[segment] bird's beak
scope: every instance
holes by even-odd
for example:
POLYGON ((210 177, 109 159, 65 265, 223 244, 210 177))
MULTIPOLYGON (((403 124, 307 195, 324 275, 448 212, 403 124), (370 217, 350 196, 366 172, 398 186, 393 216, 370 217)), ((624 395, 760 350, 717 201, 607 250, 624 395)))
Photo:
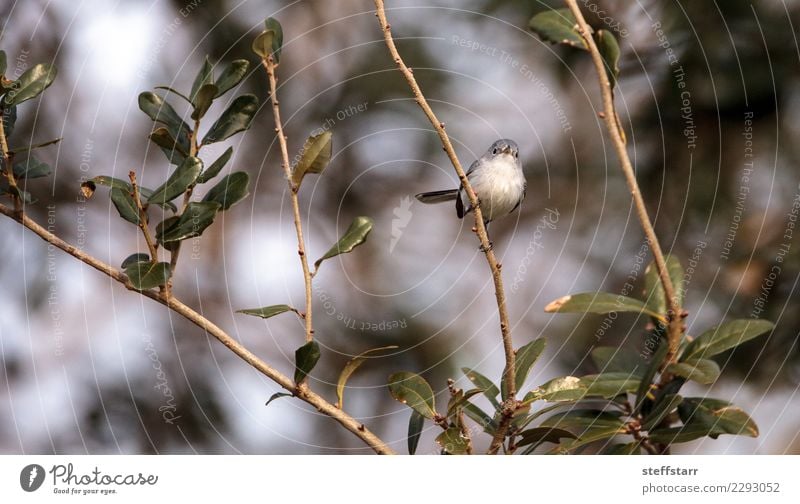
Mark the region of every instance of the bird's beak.
POLYGON ((512 153, 512 149, 511 146, 506 146, 501 152, 505 154, 510 154, 512 153))

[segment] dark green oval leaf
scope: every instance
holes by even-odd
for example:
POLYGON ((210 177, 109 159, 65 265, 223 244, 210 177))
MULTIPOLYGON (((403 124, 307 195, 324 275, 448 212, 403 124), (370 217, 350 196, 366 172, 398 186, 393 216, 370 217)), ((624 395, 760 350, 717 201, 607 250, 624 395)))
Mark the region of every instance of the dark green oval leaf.
POLYGON ((178 242, 190 238, 201 235, 206 228, 212 223, 217 212, 220 208, 219 203, 215 202, 190 202, 182 215, 160 234, 157 233, 157 238, 160 243, 178 242))
POLYGON ((545 349, 546 343, 545 338, 539 338, 523 346, 516 351, 515 368, 515 386, 517 390, 521 389, 530 371, 545 349))
POLYGON ((568 9, 554 9, 544 11, 534 16, 529 22, 529 28, 540 36, 544 40, 554 43, 565 44, 583 50, 589 50, 585 41, 578 31, 577 22, 572 12, 568 9))
POLYGON ((499 389, 493 382, 483 375, 472 369, 464 367, 460 369, 470 381, 478 388, 482 390, 484 394, 496 409, 499 409, 501 405, 497 398, 500 393, 499 389))
POLYGON ((313 369, 317 363, 320 357, 320 349, 318 343, 315 341, 310 341, 296 350, 295 355, 295 368, 294 379, 296 383, 301 383, 313 369))
POLYGON ((188 152, 189 148, 188 138, 187 134, 190 129, 168 102, 164 101, 160 96, 148 91, 140 94, 138 98, 139 108, 155 122, 158 122, 166 125, 171 135, 180 142, 184 150, 188 152))
POLYGON ((205 170, 201 173, 196 182, 199 184, 204 183, 215 177, 219 173, 229 160, 233 153, 233 147, 229 147, 224 153, 205 170))
POLYGON ((706 385, 714 383, 720 375, 720 369, 715 361, 707 359, 688 359, 678 363, 671 364, 667 367, 666 371, 678 376, 706 385))
POLYGON ((194 102, 195 106, 192 115, 191 114, 192 119, 196 121, 203 118, 210 107, 214 99, 218 94, 218 89, 216 85, 212 84, 204 84, 198 91, 195 97, 194 102))
MULTIPOLYGON (((200 90, 203 86, 213 84, 214 81, 213 76, 213 67, 207 55, 193 83, 189 97, 191 102, 197 107, 198 105, 198 95, 200 90)), ((213 98, 216 94, 216 89, 211 98, 213 98)))
POLYGON ((524 446, 534 444, 537 446, 545 442, 554 443, 559 443, 561 438, 576 439, 575 435, 568 431, 561 429, 546 427, 538 427, 526 430, 520 433, 520 438, 516 443, 517 446, 524 446))
POLYGON ((774 328, 774 324, 768 321, 759 319, 741 319, 724 323, 704 332, 688 345, 681 357, 681 361, 693 358, 707 358, 718 354, 768 332, 774 328))
POLYGON ((137 205, 130 192, 113 186, 110 192, 111 200, 122 218, 134 224, 139 225, 140 223, 140 214, 137 205))
POLYGON ((682 396, 675 394, 667 394, 660 398, 660 400, 655 404, 650 412, 642 419, 642 428, 649 431, 655 428, 662 422, 664 418, 677 408, 683 400, 682 396))
POLYGON ((23 102, 36 97, 51 85, 56 76, 56 69, 52 65, 46 64, 38 64, 25 71, 22 75, 13 85, 11 90, 6 93, 5 101, 7 105, 13 106, 18 105, 23 102))
POLYGON ((344 253, 349 253, 356 247, 364 242, 372 228, 373 222, 370 217, 360 216, 355 218, 343 236, 328 252, 315 262, 315 269, 318 269, 320 264, 325 260, 344 253))
POLYGON ((304 176, 309 173, 321 174, 329 163, 332 155, 332 134, 329 130, 324 132, 310 136, 305 142, 301 152, 300 159, 294 167, 292 173, 292 182, 295 187, 299 186, 304 176))
POLYGON ((173 172, 172 174, 163 185, 155 189, 153 193, 147 198, 147 203, 163 204, 176 198, 185 192, 196 180, 202 168, 202 163, 198 157, 187 157, 173 172))
POLYGON ((246 75, 250 65, 249 61, 243 59, 239 59, 232 62, 222 73, 219 77, 216 83, 217 89, 216 97, 220 97, 241 82, 246 75))
POLYGON ((604 292, 591 292, 565 296, 555 300, 545 307, 545 311, 549 313, 557 312, 564 313, 585 313, 604 314, 614 312, 626 312, 645 313, 664 321, 664 316, 648 309, 644 303, 640 300, 621 295, 604 292))
POLYGON ((13 169, 15 177, 18 179, 32 179, 44 177, 50 175, 51 171, 51 168, 48 164, 44 163, 33 157, 28 157, 25 162, 16 164, 13 169))
POLYGON ((157 287, 166 284, 170 276, 170 265, 165 262, 155 263, 149 262, 143 262, 133 263, 126 268, 125 272, 134 288, 138 290, 145 290, 157 287))
POLYGON ((174 138, 167 128, 163 127, 159 127, 150 134, 149 137, 152 142, 159 146, 167 158, 173 164, 179 165, 184 162, 188 154, 174 138))
MULTIPOLYGON (((645 299, 649 310, 661 314, 666 317, 668 307, 659 275, 655 263, 651 262, 647 267, 645 271, 645 299)), ((680 262, 675 256, 668 255, 665 259, 669 276, 675 289, 676 301, 679 306, 683 305, 684 291, 684 271, 680 262)))
POLYGON ((415 410, 426 418, 431 419, 435 416, 435 401, 433 392, 429 384, 420 376, 414 373, 408 372, 398 372, 389 377, 388 387, 393 398, 415 410))
POLYGON ((150 262, 150 258, 148 254, 140 253, 136 253, 129 256, 122 262, 121 267, 123 270, 136 263, 143 262, 150 262))
POLYGON ((413 455, 415 454, 424 424, 425 418, 415 410, 412 410, 408 428, 408 437, 407 442, 409 455, 413 455))
POLYGON ((341 409, 343 406, 343 396, 346 383, 350 377, 367 359, 367 355, 380 351, 400 348, 395 345, 381 347, 370 349, 354 357, 348 361, 342 370, 338 379, 336 391, 337 395, 337 407, 341 409))
POLYGON ((226 210, 246 197, 249 193, 248 187, 249 185, 249 175, 244 172, 234 172, 221 179, 204 197, 203 201, 215 201, 220 204, 222 210, 226 210))
POLYGON ((246 94, 236 98, 213 125, 203 139, 202 144, 206 145, 224 140, 239 132, 247 130, 251 125, 253 119, 259 107, 259 101, 257 97, 251 94, 246 94))
POLYGON ((161 239, 165 230, 169 229, 173 226, 180 220, 180 216, 172 216, 163 220, 156 226, 155 233, 157 239, 159 243, 163 245, 166 250, 173 251, 179 247, 180 243, 178 242, 163 242, 161 239))
POLYGON ((598 48, 605 64, 608 77, 612 90, 615 86, 620 71, 619 66, 620 52, 620 48, 616 39, 611 31, 603 29, 596 31, 595 37, 598 48))

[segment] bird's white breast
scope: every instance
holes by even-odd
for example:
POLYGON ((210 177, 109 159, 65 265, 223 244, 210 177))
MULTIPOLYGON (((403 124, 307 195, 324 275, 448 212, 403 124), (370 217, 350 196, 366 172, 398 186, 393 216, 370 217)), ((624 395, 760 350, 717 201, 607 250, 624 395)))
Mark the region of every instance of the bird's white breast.
MULTIPOLYGON (((470 182, 480 201, 484 219, 488 221, 501 217, 511 212, 516 206, 522 196, 525 186, 524 176, 514 157, 509 154, 498 156, 488 161, 483 161, 483 165, 471 173, 469 177, 470 182)), ((465 207, 469 206, 467 200, 465 207)), ((461 195, 466 199, 466 194, 461 195)))

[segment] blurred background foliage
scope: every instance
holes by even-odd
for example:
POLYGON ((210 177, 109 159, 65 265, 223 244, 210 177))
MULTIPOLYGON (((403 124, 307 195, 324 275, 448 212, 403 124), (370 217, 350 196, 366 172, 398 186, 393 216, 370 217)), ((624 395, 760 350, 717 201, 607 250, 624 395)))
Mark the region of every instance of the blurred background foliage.
MULTIPOLYGON (((405 369, 420 373, 444 395, 448 376, 469 388, 458 369, 465 365, 499 378, 503 360, 490 276, 467 220, 459 221, 451 207, 423 207, 410 197, 417 192, 457 186, 437 138, 387 55, 369 1, 58 1, 30 0, 1 4, 2 47, 9 55, 9 74, 38 61, 54 61, 60 76, 41 99, 22 106, 12 146, 62 136, 63 142, 38 155, 53 165, 56 176, 30 182, 28 189, 40 201, 28 210, 39 222, 103 260, 116 264, 144 245, 133 226, 121 222, 106 198, 80 201, 80 180, 137 169, 144 182, 163 179, 170 168, 146 140, 152 123, 136 108, 137 93, 161 84, 187 89, 207 53, 213 62, 249 58, 253 70, 239 89, 266 99, 266 81, 249 46, 266 16, 278 18, 286 30, 278 89, 290 146, 296 152, 308 134, 323 127, 334 132, 334 158, 325 175, 306 182, 301 197, 311 256, 321 256, 356 215, 371 215, 376 224, 365 246, 327 262, 315 281, 315 329, 324 353, 310 383, 332 399, 339 370, 350 357, 374 346, 398 345, 400 350, 368 361, 349 382, 345 407, 403 452, 408 411, 390 398, 385 385, 388 374, 405 369)), ((793 204, 800 204, 798 135, 800 56, 794 28, 800 23, 800 2, 580 1, 594 27, 615 29, 623 52, 617 100, 642 188, 664 248, 689 267, 687 304, 689 334, 729 318, 756 316, 777 322, 777 331, 722 357, 723 377, 712 392, 750 411, 762 436, 708 439, 680 446, 678 453, 799 453, 800 422, 797 286, 799 238, 787 235, 793 204)), ((492 238, 503 263, 516 347, 544 335, 549 350, 528 381, 531 387, 557 375, 595 372, 587 356, 595 345, 642 345, 643 325, 621 314, 602 332, 603 316, 544 315, 543 306, 563 294, 591 290, 623 291, 632 279, 638 291, 649 256, 600 119, 596 81, 586 55, 542 42, 526 29, 531 15, 561 2, 478 0, 464 2, 397 0, 387 6, 398 46, 451 135, 463 163, 469 163, 495 139, 508 136, 520 143, 529 194, 519 213, 492 225, 492 238)), ((335 423, 291 398, 263 404, 278 388, 185 321, 132 294, 4 220, 0 222, 0 359, 0 453, 358 453, 367 450, 335 423)), ((194 242, 177 271, 176 293, 288 375, 304 331, 296 317, 284 316, 265 321, 234 314, 240 308, 285 303, 302 306, 302 281, 271 115, 263 108, 250 131, 236 138, 232 168, 251 173, 251 195, 194 242)), ((433 427, 424 433, 418 453, 435 452, 433 427)), ((208 164, 228 146, 217 144, 208 148, 208 164)))

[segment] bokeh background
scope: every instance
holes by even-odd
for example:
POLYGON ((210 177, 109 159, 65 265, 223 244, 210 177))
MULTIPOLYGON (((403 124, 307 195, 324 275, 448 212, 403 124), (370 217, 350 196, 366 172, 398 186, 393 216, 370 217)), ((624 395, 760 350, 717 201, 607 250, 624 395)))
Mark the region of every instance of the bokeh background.
MULTIPOLYGON (((9 75, 42 60, 56 63, 59 77, 41 98, 22 106, 12 146, 63 136, 62 142, 37 154, 55 167, 55 175, 28 185, 38 202, 28 213, 86 251, 112 264, 145 247, 134 226, 120 220, 103 189, 85 203, 78 198, 80 180, 102 174, 124 177, 133 168, 147 186, 158 185, 170 169, 160 152, 147 143, 152 122, 137 109, 137 94, 161 84, 187 90, 206 54, 216 63, 247 57, 253 69, 238 90, 267 98, 265 79, 249 46, 265 17, 276 16, 285 29, 279 93, 291 150, 297 152, 306 136, 322 126, 334 132, 334 159, 324 175, 305 182, 300 198, 311 257, 321 256, 358 214, 371 216, 376 224, 365 246, 324 264, 315 281, 315 326, 324 354, 310 384, 331 399, 339 370, 352 355, 376 346, 397 345, 400 349, 367 362, 348 383, 345 407, 403 452, 409 410, 391 399, 384 384, 389 373, 409 369, 424 375, 445 400, 447 377, 468 388, 459 368, 466 365, 497 379, 503 359, 490 274, 467 220, 459 221, 450 205, 424 206, 412 198, 419 191, 456 187, 456 179, 435 135, 388 56, 369 1, 139 0, 13 0, 0 3, 1 46, 9 55, 9 75)), ((756 315, 776 322, 777 330, 722 357, 723 376, 711 389, 695 386, 695 392, 728 399, 750 412, 762 431, 757 439, 727 436, 680 445, 676 453, 800 453, 798 261, 797 213, 800 147, 800 47, 797 42, 800 1, 704 1, 581 1, 604 15, 586 14, 594 27, 614 29, 622 47, 621 76, 616 95, 640 183, 663 245, 688 267, 688 332, 694 335, 722 320, 756 315)), ((562 294, 595 290, 621 292, 632 274, 641 290, 642 266, 650 261, 620 170, 597 113, 599 92, 586 54, 546 44, 526 29, 531 15, 559 2, 392 0, 387 11, 400 48, 467 165, 499 137, 519 142, 529 190, 521 211, 491 226, 495 249, 502 259, 516 346, 546 336, 548 349, 528 380, 528 388, 559 375, 595 372, 587 354, 597 345, 642 345, 644 324, 622 314, 600 335, 602 316, 545 315, 542 307, 562 294)), ((0 453, 367 453, 357 439, 298 400, 282 399, 263 405, 278 388, 195 327, 52 248, 8 219, 0 219, 0 453)), ((179 264, 175 293, 272 364, 291 375, 294 349, 304 341, 300 321, 288 314, 265 321, 234 313, 239 309, 281 303, 303 305, 302 280, 271 114, 263 107, 250 131, 207 150, 207 164, 231 144, 237 150, 231 166, 251 173, 251 196, 218 219, 179 264)), ((432 427, 423 434, 419 453, 436 452, 432 427)))

